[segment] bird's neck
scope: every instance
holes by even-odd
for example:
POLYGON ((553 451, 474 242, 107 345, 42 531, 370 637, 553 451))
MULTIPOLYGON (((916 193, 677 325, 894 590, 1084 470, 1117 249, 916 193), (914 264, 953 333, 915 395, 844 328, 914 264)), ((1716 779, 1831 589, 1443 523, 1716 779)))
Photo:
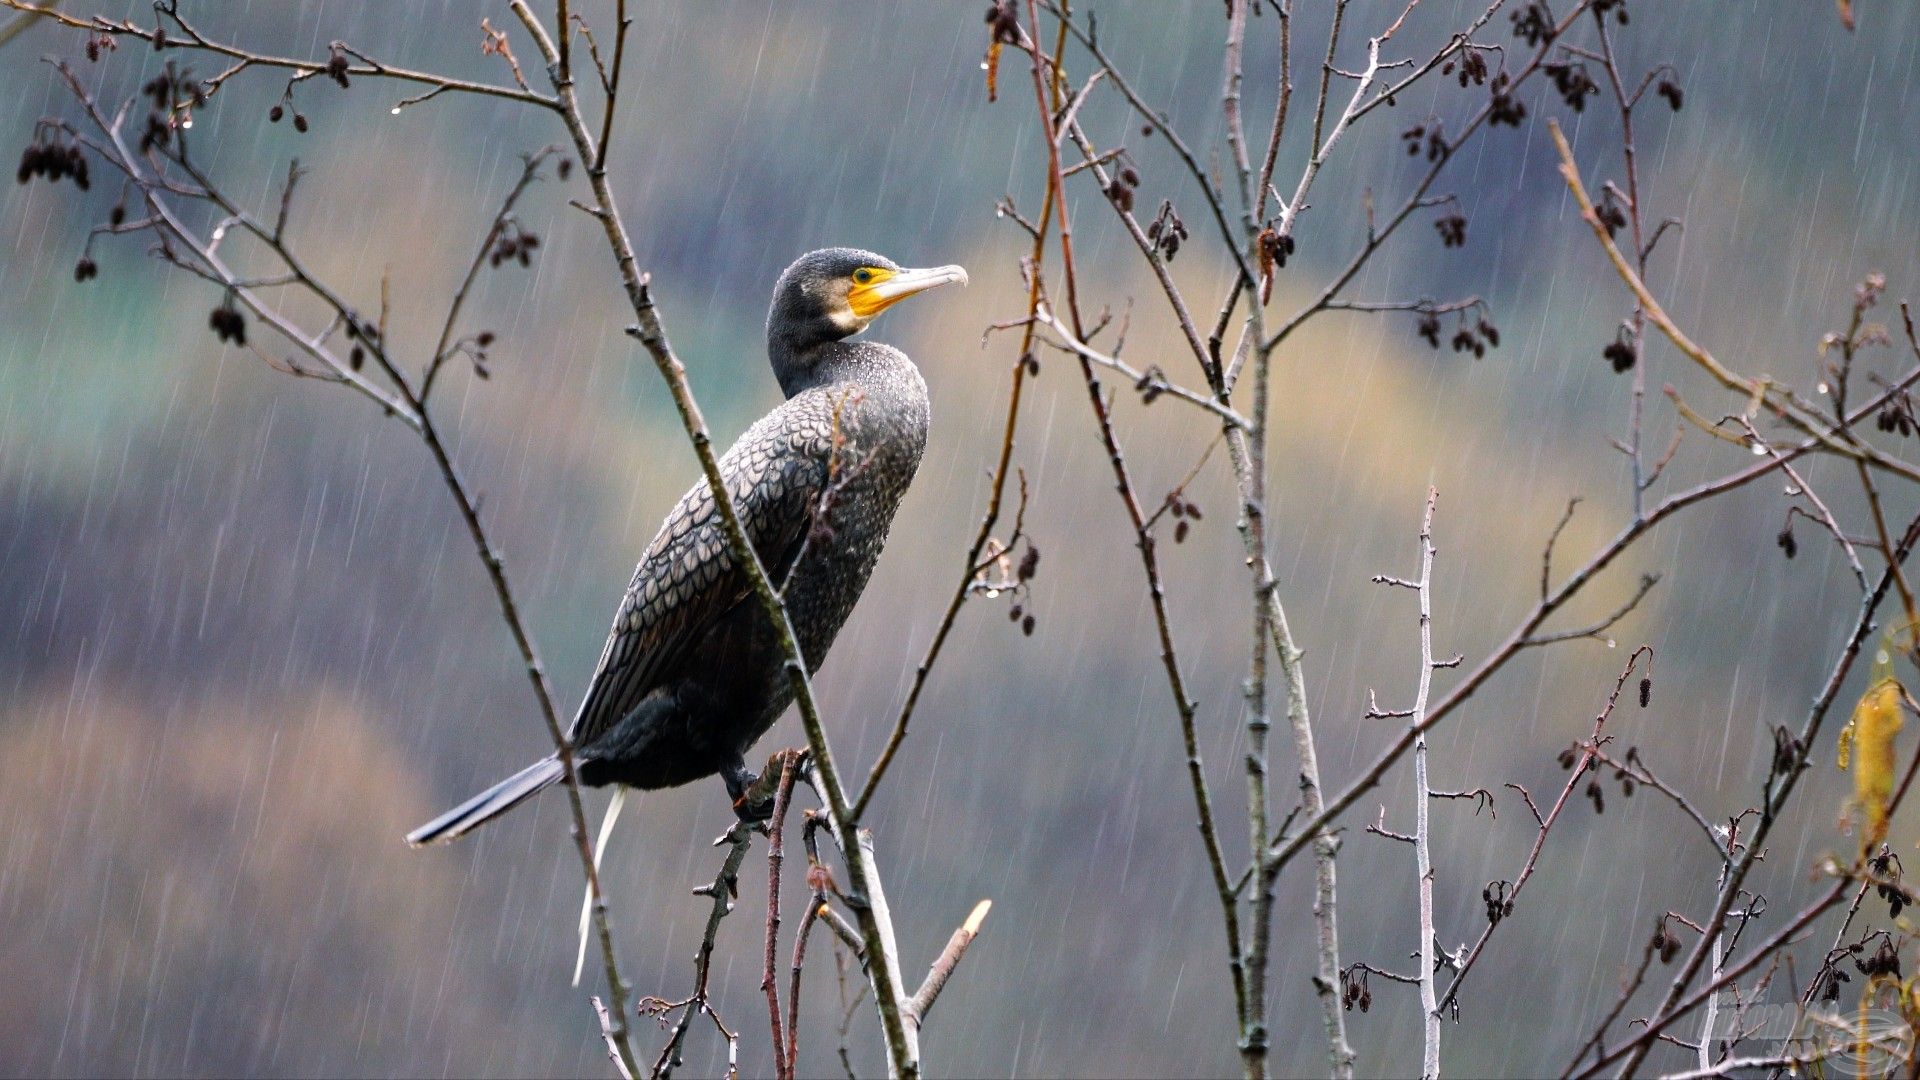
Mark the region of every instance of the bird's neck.
POLYGON ((772 368, 786 397, 791 398, 809 389, 842 381, 858 366, 862 347, 851 341, 814 338, 810 341, 797 341, 781 335, 769 335, 769 356, 772 368))

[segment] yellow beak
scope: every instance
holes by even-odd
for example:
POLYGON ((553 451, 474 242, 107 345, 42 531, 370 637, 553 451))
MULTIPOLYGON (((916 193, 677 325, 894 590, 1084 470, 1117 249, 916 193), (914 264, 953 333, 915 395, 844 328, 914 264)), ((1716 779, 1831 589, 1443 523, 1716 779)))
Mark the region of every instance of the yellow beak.
POLYGON ((848 302, 854 314, 861 319, 870 319, 899 301, 916 294, 951 283, 968 284, 968 274, 959 264, 932 268, 902 270, 864 285, 856 285, 849 291, 848 302))

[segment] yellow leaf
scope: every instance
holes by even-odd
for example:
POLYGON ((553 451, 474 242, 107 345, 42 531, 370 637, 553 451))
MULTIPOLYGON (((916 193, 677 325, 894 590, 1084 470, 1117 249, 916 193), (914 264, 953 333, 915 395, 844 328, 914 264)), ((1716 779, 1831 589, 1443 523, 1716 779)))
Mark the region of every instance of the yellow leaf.
POLYGON ((1885 838, 1890 800, 1895 786, 1896 760, 1896 737, 1903 724, 1902 691, 1899 683, 1891 678, 1882 678, 1871 686, 1860 699, 1847 726, 1841 733, 1837 760, 1840 769, 1849 770, 1849 758, 1858 755, 1853 768, 1855 801, 1864 817, 1863 844, 1870 848, 1885 838))

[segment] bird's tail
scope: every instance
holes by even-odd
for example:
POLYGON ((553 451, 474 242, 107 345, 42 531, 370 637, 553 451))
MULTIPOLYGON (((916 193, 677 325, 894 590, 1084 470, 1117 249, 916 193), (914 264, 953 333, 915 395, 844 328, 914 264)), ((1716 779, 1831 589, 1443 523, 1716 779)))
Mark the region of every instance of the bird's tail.
POLYGON ((559 781, 564 773, 558 757, 550 757, 536 763, 476 795, 408 834, 405 841, 415 847, 455 839, 513 808, 523 801, 559 781))

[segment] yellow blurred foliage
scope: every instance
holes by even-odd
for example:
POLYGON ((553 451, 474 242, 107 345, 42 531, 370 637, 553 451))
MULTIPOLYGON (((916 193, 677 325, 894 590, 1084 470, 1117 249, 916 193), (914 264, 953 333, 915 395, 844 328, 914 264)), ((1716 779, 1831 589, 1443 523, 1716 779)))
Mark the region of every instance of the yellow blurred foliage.
POLYGON ((1871 848, 1885 839, 1889 806, 1895 783, 1896 759, 1896 737, 1903 724, 1901 685, 1890 676, 1882 675, 1860 698, 1849 722, 1840 734, 1837 764, 1843 770, 1849 770, 1851 759, 1857 751, 1858 762, 1851 765, 1854 782, 1854 800, 1864 819, 1863 848, 1871 848))

